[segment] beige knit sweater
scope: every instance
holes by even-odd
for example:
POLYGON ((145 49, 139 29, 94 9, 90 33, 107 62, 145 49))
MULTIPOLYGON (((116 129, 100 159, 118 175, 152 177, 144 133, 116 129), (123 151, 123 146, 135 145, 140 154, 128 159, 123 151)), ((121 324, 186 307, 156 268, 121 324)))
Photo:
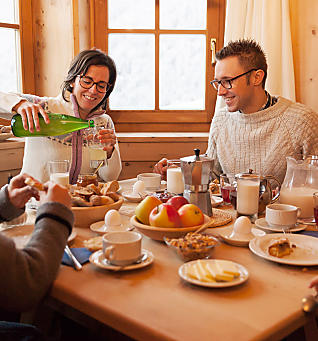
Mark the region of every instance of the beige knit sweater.
POLYGON ((211 123, 207 155, 216 159, 215 171, 236 174, 251 169, 262 175, 274 175, 282 182, 286 172, 286 157, 291 156, 298 159, 301 155, 306 156, 311 154, 318 155, 318 114, 309 108, 301 104, 292 102, 280 96, 277 103, 267 109, 250 114, 245 114, 238 112, 229 112, 225 109, 216 113, 211 123))

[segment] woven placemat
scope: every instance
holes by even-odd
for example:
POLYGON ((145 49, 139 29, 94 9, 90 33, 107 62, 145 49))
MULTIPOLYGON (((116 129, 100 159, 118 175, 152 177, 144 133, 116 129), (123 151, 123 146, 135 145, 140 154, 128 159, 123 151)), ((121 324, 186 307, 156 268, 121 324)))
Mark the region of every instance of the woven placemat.
POLYGON ((232 218, 232 216, 230 213, 223 211, 225 210, 217 209, 213 208, 212 211, 213 211, 213 215, 211 218, 211 222, 208 227, 208 228, 213 227, 217 227, 225 225, 230 222, 231 222, 232 218))

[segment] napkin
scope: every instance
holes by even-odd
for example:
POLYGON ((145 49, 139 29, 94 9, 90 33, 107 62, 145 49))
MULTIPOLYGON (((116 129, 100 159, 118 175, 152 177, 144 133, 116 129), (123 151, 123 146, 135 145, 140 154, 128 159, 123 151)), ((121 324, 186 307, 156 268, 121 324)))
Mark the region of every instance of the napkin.
MULTIPOLYGON (((71 248, 71 250, 74 256, 76 257, 80 264, 82 264, 82 265, 89 261, 89 258, 92 253, 91 251, 90 251, 86 248, 71 248)), ((71 259, 64 250, 64 253, 62 259, 62 264, 70 266, 73 266, 73 263, 71 259)))
POLYGON ((309 235, 309 236, 318 237, 318 230, 316 231, 301 231, 300 234, 309 235))

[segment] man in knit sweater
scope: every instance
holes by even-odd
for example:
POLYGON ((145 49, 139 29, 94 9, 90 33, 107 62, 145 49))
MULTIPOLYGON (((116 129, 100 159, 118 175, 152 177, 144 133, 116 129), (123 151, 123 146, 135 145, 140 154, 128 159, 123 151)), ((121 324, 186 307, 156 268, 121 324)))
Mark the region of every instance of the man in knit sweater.
MULTIPOLYGON (((217 172, 236 174, 251 169, 262 175, 273 175, 282 182, 286 172, 286 157, 304 158, 311 154, 318 154, 318 114, 309 108, 301 104, 292 102, 282 97, 273 97, 264 89, 267 75, 267 65, 264 53, 259 45, 254 40, 240 40, 231 42, 216 54, 215 78, 211 83, 225 102, 226 108, 216 111, 211 124, 207 154, 216 160, 215 167, 217 172)), ((155 167, 155 171, 161 173, 165 172, 165 163, 162 159, 155 167)))
MULTIPOLYGON (((26 174, 21 174, 11 179, 10 184, 0 188, 0 222, 8 221, 22 214, 26 203, 31 197, 40 198, 41 204, 37 211, 35 226, 31 239, 23 249, 17 249, 14 240, 0 233, 0 258, 1 262, 0 271, 0 310, 2 315, 4 311, 19 312, 24 312, 34 307, 44 296, 57 274, 68 237, 71 233, 74 219, 71 209, 71 199, 66 188, 50 182, 46 184, 46 191, 39 192, 25 184, 26 174)), ((29 334, 30 331, 21 326, 0 321, 0 340, 4 339, 12 331, 12 340, 16 340, 13 335, 19 332, 29 334)))

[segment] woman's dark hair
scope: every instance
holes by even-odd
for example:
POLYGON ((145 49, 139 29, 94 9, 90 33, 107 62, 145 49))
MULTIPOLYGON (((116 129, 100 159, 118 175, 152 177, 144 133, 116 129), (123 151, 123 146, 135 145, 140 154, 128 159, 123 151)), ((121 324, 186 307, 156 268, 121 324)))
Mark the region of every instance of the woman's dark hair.
POLYGON ((72 61, 66 78, 62 85, 62 95, 65 101, 69 101, 66 97, 66 90, 72 93, 73 89, 71 85, 75 80, 78 75, 86 75, 88 68, 92 65, 97 65, 106 66, 109 70, 109 83, 110 85, 102 100, 92 111, 96 110, 99 106, 100 107, 105 110, 107 105, 107 100, 113 89, 116 81, 117 73, 115 64, 111 57, 110 57, 99 49, 82 50, 72 61))

